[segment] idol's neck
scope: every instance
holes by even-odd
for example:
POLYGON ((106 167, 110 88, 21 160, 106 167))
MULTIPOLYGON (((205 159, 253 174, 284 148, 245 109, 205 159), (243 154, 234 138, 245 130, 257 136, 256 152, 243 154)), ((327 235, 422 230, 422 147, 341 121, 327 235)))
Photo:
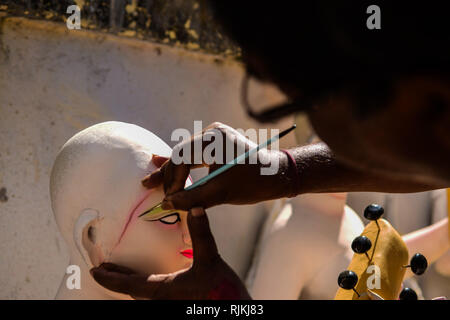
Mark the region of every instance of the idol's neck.
POLYGON ((324 214, 335 217, 336 219, 340 219, 343 215, 345 211, 344 209, 346 204, 347 197, 347 193, 318 193, 316 194, 304 194, 297 197, 293 200, 298 204, 303 205, 309 207, 315 211, 319 211, 324 214))

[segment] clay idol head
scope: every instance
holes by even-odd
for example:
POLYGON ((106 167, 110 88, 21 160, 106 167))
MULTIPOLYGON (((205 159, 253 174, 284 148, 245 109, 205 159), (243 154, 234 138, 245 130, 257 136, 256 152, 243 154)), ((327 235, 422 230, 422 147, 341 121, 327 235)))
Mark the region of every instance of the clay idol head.
POLYGON ((187 213, 182 211, 159 214, 149 220, 138 219, 138 216, 160 202, 165 195, 162 187, 148 190, 142 186, 141 181, 144 176, 157 169, 151 160, 153 155, 169 157, 172 149, 153 133, 135 125, 119 122, 105 122, 90 127, 76 134, 63 146, 57 157, 52 170, 50 186, 52 207, 59 228, 70 250, 71 264, 79 264, 83 272, 82 281, 89 287, 96 287, 88 271, 93 266, 97 266, 103 262, 110 262, 128 267, 142 273, 167 273, 188 267, 192 262, 192 247, 186 220, 187 213))

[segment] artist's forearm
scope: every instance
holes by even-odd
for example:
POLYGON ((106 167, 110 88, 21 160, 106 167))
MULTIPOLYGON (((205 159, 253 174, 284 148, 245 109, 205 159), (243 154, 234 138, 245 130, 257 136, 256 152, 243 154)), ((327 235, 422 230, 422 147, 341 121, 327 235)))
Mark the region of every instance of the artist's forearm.
POLYGON ((410 181, 391 178, 365 170, 360 170, 349 166, 337 160, 332 152, 326 144, 322 143, 317 143, 306 146, 294 148, 289 150, 295 159, 297 166, 299 180, 297 186, 297 194, 308 193, 341 192, 364 191, 401 193, 425 191, 438 188, 441 186, 432 186, 410 181))

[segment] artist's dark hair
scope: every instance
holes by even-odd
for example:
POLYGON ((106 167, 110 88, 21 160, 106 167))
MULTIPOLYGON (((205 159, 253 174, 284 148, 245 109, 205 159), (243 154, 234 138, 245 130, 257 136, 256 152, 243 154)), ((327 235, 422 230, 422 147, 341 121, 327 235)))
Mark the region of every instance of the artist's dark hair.
POLYGON ((362 117, 385 103, 390 94, 393 80, 405 76, 416 74, 430 74, 448 77, 450 64, 448 13, 443 6, 444 2, 428 1, 419 2, 395 0, 386 1, 304 0, 279 0, 270 2, 245 0, 208 1, 216 19, 243 50, 257 54, 274 81, 289 83, 308 96, 314 99, 322 97, 346 87, 356 88, 357 98, 360 102, 357 108, 362 117), (366 25, 367 18, 371 15, 365 11, 372 4, 378 5, 381 10, 381 29, 368 29, 366 25))

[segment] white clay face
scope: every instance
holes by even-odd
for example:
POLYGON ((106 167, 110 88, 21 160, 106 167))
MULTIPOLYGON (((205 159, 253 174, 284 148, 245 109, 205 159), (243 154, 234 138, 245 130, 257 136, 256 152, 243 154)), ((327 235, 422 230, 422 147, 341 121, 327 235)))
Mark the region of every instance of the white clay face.
POLYGON ((192 264, 192 247, 186 220, 187 213, 182 211, 167 217, 158 217, 158 221, 145 221, 137 216, 162 201, 164 197, 163 187, 148 190, 142 186, 141 179, 158 168, 151 161, 153 155, 171 157, 171 148, 154 134, 138 126, 120 122, 105 122, 90 127, 78 133, 65 144, 58 155, 53 168, 50 183, 52 206, 59 229, 68 244, 72 261, 80 262, 84 261, 88 269, 104 262, 112 262, 145 274, 173 272, 188 267, 192 264))
POLYGON ((162 200, 164 195, 162 187, 151 190, 147 198, 134 211, 118 245, 114 249, 109 260, 115 264, 124 265, 138 272, 146 274, 163 273, 168 273, 189 267, 192 263, 192 245, 187 224, 187 212, 183 211, 171 212, 163 216, 158 216, 153 220, 150 221, 137 218, 138 216, 158 203, 162 200))

